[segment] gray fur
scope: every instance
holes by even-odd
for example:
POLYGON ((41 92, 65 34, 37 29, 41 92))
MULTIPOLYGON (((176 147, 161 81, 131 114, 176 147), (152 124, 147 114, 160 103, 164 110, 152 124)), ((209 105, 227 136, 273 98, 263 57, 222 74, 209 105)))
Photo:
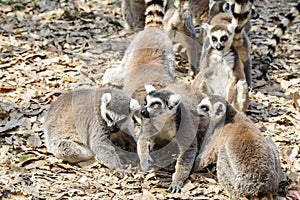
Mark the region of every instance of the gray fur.
POLYGON ((166 30, 169 36, 172 41, 180 44, 187 50, 187 54, 188 60, 190 67, 189 71, 189 75, 196 75, 199 71, 199 57, 201 53, 201 49, 200 45, 196 41, 196 32, 193 23, 192 15, 190 7, 188 0, 175 0, 169 2, 169 6, 165 15, 164 20, 164 30, 166 30))
POLYGON ((237 111, 222 98, 217 96, 212 96, 209 100, 210 108, 207 112, 211 119, 211 131, 208 136, 207 142, 195 161, 195 168, 198 170, 205 167, 210 163, 217 162, 217 174, 219 183, 226 189, 232 199, 243 198, 247 198, 252 199, 259 196, 275 197, 279 187, 279 184, 283 177, 282 171, 280 165, 280 161, 276 146, 270 138, 265 138, 256 126, 242 113, 237 111), (220 113, 220 110, 212 109, 216 103, 225 105, 222 107, 227 109, 222 118, 218 117, 214 119, 213 115, 208 113, 220 113))
POLYGON ((206 129, 208 122, 206 119, 199 120, 192 117, 190 110, 193 105, 195 105, 198 100, 204 97, 201 93, 197 92, 195 94, 190 86, 182 83, 171 85, 166 89, 148 90, 148 94, 146 97, 146 105, 141 109, 141 113, 144 117, 142 125, 142 130, 138 138, 138 153, 142 170, 147 170, 151 168, 156 168, 165 167, 176 160, 175 172, 172 177, 172 182, 168 190, 171 192, 180 192, 185 180, 189 175, 192 168, 194 159, 198 150, 197 145, 197 133, 203 131, 202 129, 206 129))
POLYGON ((237 21, 237 26, 235 32, 234 40, 233 44, 237 50, 244 67, 244 71, 248 87, 251 87, 252 77, 252 61, 250 53, 251 48, 251 44, 249 39, 248 36, 249 30, 251 29, 251 25, 250 21, 252 17, 252 3, 249 1, 245 1, 244 3, 238 4, 236 1, 234 4, 233 14, 235 20, 237 21), (239 17, 239 16, 243 16, 244 17, 239 17), (238 9, 235 8, 240 8, 238 9))
POLYGON ((72 163, 77 163, 90 160, 95 157, 101 163, 110 168, 122 171, 126 169, 130 163, 135 164, 137 159, 134 153, 126 152, 112 143, 116 142, 109 140, 114 138, 118 144, 123 144, 135 151, 135 144, 133 136, 134 126, 131 118, 133 110, 129 110, 131 106, 135 110, 137 102, 131 99, 120 90, 107 88, 103 89, 93 89, 85 89, 68 92, 60 96, 51 106, 44 123, 46 145, 49 151, 59 158, 72 163))
MULTIPOLYGON (((173 42, 180 43, 187 51, 190 68, 189 74, 194 75, 199 71, 198 66, 199 57, 201 49, 199 45, 195 42, 196 32, 192 20, 192 15, 190 9, 188 0, 171 0, 166 3, 164 10, 166 11, 163 21, 163 28, 167 33, 170 38, 173 42)), ((145 17, 146 5, 144 0, 123 0, 122 5, 123 17, 127 25, 126 26, 128 30, 128 28, 135 31, 142 30, 144 26, 145 21, 145 17)), ((146 15, 147 18, 147 12, 146 15)))
POLYGON ((125 22, 125 28, 128 30, 139 31, 144 29, 145 19, 144 12, 145 14, 146 9, 145 0, 122 0, 122 12, 123 18, 125 22))
POLYGON ((247 109, 249 101, 248 90, 243 69, 243 65, 239 57, 239 55, 236 49, 233 45, 234 31, 235 26, 231 23, 232 17, 229 13, 221 13, 211 20, 211 24, 205 24, 204 27, 207 31, 207 36, 205 44, 203 47, 203 51, 200 71, 193 83, 194 88, 208 95, 221 95, 237 109, 244 112, 247 109))

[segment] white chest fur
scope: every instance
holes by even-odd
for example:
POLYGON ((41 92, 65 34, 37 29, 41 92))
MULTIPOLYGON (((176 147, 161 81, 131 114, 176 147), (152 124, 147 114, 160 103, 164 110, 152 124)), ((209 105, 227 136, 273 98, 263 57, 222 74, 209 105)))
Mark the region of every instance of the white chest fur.
POLYGON ((218 52, 212 52, 211 57, 210 55, 209 65, 207 70, 205 74, 207 84, 214 95, 220 95, 226 98, 231 84, 233 80, 233 69, 235 64, 234 60, 235 60, 234 56, 232 52, 227 52, 223 54, 222 54, 218 52))

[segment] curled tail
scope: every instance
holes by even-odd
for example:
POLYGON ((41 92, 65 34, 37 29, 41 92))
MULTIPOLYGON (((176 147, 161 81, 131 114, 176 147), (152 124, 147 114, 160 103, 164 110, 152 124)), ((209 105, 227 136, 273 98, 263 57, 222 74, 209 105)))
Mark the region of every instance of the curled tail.
POLYGON ((297 5, 292 8, 291 12, 290 12, 287 14, 285 16, 281 21, 282 22, 278 25, 277 26, 275 30, 275 34, 272 37, 270 42, 268 46, 268 52, 264 59, 265 66, 263 67, 265 68, 264 70, 265 74, 268 68, 268 67, 273 60, 273 54, 274 54, 276 50, 276 46, 279 44, 281 36, 284 35, 285 32, 287 28, 300 13, 300 3, 297 4, 297 5))
POLYGON ((163 20, 165 12, 164 9, 166 2, 165 0, 145 0, 146 7, 145 16, 145 28, 158 28, 162 29, 163 27, 163 20))

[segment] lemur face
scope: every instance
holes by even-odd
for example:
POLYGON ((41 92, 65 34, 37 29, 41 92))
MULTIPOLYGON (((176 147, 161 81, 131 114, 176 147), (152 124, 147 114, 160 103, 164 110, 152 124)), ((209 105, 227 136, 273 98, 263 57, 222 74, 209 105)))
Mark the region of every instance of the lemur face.
POLYGON ((232 44, 233 40, 233 32, 235 27, 233 24, 223 25, 217 25, 213 26, 206 23, 202 26, 207 32, 207 37, 209 38, 210 44, 212 48, 218 50, 218 51, 222 51, 226 49, 229 49, 232 44))
POLYGON ((180 101, 180 97, 178 94, 174 94, 169 91, 165 90, 158 90, 154 88, 154 87, 150 85, 146 85, 145 87, 147 92, 147 95, 145 99, 144 106, 141 110, 141 115, 145 118, 152 118, 171 111, 180 101))
POLYGON ((219 31, 211 32, 210 39, 210 43, 213 48, 219 51, 222 51, 227 45, 228 47, 228 42, 229 42, 228 40, 230 36, 228 32, 224 30, 217 30, 219 31))
POLYGON ((110 93, 104 93, 101 98, 101 116, 102 118, 105 122, 112 133, 120 130, 121 126, 125 123, 128 125, 130 125, 133 123, 129 122, 133 120, 129 119, 131 117, 130 113, 133 111, 138 110, 140 107, 138 103, 135 99, 131 99, 127 98, 122 99, 118 98, 119 101, 112 100, 113 97, 117 98, 110 93), (114 105, 117 103, 118 101, 118 105, 114 105))

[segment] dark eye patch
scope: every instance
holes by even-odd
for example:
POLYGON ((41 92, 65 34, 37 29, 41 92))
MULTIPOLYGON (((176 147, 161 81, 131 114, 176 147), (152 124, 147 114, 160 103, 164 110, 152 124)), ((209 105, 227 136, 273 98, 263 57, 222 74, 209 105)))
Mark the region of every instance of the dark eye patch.
POLYGON ((162 102, 155 102, 151 104, 151 108, 152 107, 155 109, 160 108, 162 104, 160 103, 162 102))
POLYGON ((226 36, 222 36, 221 39, 222 42, 224 42, 228 40, 228 37, 226 36))
POLYGON ((109 116, 111 115, 107 114, 106 115, 107 120, 112 121, 114 120, 109 116))
POLYGON ((215 42, 217 41, 217 38, 213 36, 212 37, 212 41, 215 42))
POLYGON ((200 108, 201 109, 206 112, 209 111, 209 106, 207 105, 201 105, 200 108))

